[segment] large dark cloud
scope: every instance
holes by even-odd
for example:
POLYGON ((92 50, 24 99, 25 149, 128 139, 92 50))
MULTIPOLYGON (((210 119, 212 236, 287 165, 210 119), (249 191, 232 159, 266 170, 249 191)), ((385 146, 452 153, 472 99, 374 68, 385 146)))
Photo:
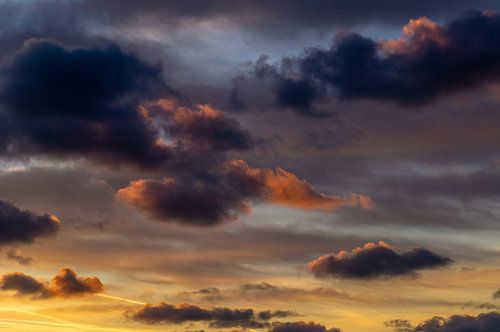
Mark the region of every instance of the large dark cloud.
POLYGON ((157 305, 147 304, 142 307, 135 310, 128 311, 126 314, 131 319, 149 324, 171 323, 175 324, 179 324, 187 322, 205 322, 209 323, 210 327, 217 328, 242 327, 247 328, 261 328, 269 326, 268 320, 278 317, 286 317, 294 314, 287 311, 264 311, 255 313, 253 309, 231 309, 222 307, 218 307, 210 309, 205 309, 195 305, 185 304, 173 305, 162 302, 157 305))
MULTIPOLYGON (((187 160, 192 161, 192 155, 198 153, 248 149, 252 147, 252 139, 235 120, 227 118, 219 111, 207 105, 200 106, 198 111, 180 107, 163 108, 161 112, 155 112, 152 100, 159 98, 184 98, 163 83, 160 67, 148 65, 135 56, 124 52, 114 44, 102 47, 70 48, 50 40, 29 40, 1 69, 0 81, 2 86, 0 101, 3 109, 0 115, 7 125, 0 139, 3 144, 0 148, 5 155, 13 156, 26 155, 47 155, 59 157, 82 157, 111 163, 124 162, 144 166, 172 165, 187 160), (148 103, 151 107, 148 111, 140 106, 148 103)), ((161 105, 173 105, 173 101, 160 101, 161 105)))
POLYGON ((390 246, 383 242, 376 243, 367 243, 361 248, 356 248, 350 252, 342 251, 337 254, 331 254, 319 257, 309 263, 309 269, 318 277, 350 278, 354 279, 387 278, 401 276, 414 275, 419 270, 443 267, 453 262, 448 258, 440 256, 425 248, 418 248, 411 251, 400 253, 395 252, 390 246))
POLYGON ((83 156, 109 161, 116 160, 133 162, 142 165, 158 164, 170 156, 168 149, 157 142, 158 136, 156 129, 141 116, 137 109, 139 103, 160 93, 172 94, 171 90, 163 84, 159 77, 160 69, 146 65, 135 57, 125 53, 115 46, 109 46, 101 48, 67 48, 56 42, 45 40, 30 40, 14 55, 12 60, 1 69, 2 92, 0 94, 0 103, 3 107, 2 117, 9 125, 10 129, 2 133, 7 146, 3 146, 4 153, 11 155, 20 154, 39 154, 83 156))
POLYGON ((425 104, 442 95, 480 86, 485 83, 498 80, 500 69, 500 44, 497 37, 500 30, 500 15, 489 11, 485 12, 470 11, 444 25, 439 25, 426 18, 411 20, 404 28, 400 39, 376 41, 356 33, 340 33, 330 49, 308 48, 300 58, 284 58, 281 65, 269 65, 263 57, 256 62, 253 73, 258 79, 269 78, 274 81, 276 102, 279 107, 291 108, 305 114, 317 114, 316 104, 332 93, 342 99, 351 100, 363 98, 392 101, 404 106, 425 104))
POLYGON ((55 297, 65 297, 80 296, 90 294, 99 293, 103 291, 103 286, 100 280, 96 277, 78 277, 74 271, 68 268, 63 268, 58 273, 50 282, 34 278, 25 274, 17 272, 10 273, 3 275, 0 281, 0 289, 7 291, 15 291, 19 295, 28 295, 39 299, 55 297))
POLYGON ((301 321, 297 322, 291 322, 279 323, 274 326, 270 329, 270 332, 341 332, 341 330, 337 328, 333 328, 329 329, 322 325, 312 322, 306 322, 301 321))
POLYGON ((58 231, 60 222, 56 216, 47 214, 38 215, 29 211, 25 211, 21 210, 9 202, 0 200, 0 244, 4 244, 18 242, 32 242, 38 237, 52 235, 58 231))

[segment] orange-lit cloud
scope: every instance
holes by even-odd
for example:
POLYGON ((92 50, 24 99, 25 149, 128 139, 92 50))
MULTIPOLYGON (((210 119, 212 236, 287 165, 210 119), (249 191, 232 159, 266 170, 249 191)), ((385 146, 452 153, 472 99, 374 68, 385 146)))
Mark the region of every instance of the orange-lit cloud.
POLYGON ((329 195, 318 192, 311 184, 304 180, 300 179, 294 174, 279 167, 274 169, 264 168, 251 168, 244 160, 232 160, 230 166, 242 169, 249 176, 258 179, 263 185, 266 191, 265 200, 273 204, 287 206, 299 209, 308 210, 318 210, 331 211, 343 206, 358 206, 362 208, 371 208, 373 205, 371 198, 365 195, 352 195, 349 197, 345 197, 329 195))
POLYGON ((103 286, 100 280, 96 277, 78 277, 74 271, 68 268, 62 268, 50 282, 35 278, 19 272, 10 273, 3 275, 0 281, 0 288, 5 291, 15 291, 19 295, 29 295, 35 298, 68 297, 99 293, 103 291, 103 286))
POLYGON ((428 45, 430 43, 434 43, 442 47, 447 47, 447 38, 442 28, 436 23, 426 17, 422 17, 417 19, 411 19, 408 24, 403 27, 402 34, 399 39, 393 39, 382 41, 380 44, 381 49, 389 54, 400 54, 417 52, 420 47, 428 45))
POLYGON ((251 203, 260 201, 305 210, 316 210, 331 211, 343 206, 358 206, 362 208, 369 208, 373 205, 371 199, 364 195, 353 195, 347 198, 323 194, 314 189, 312 185, 284 169, 252 168, 244 160, 232 160, 215 169, 208 179, 184 179, 164 178, 159 180, 149 179, 142 179, 133 181, 126 187, 118 190, 117 195, 120 199, 128 202, 149 213, 158 219, 180 221, 195 225, 208 225, 217 223, 222 221, 235 219, 238 215, 247 213, 250 209, 251 203))

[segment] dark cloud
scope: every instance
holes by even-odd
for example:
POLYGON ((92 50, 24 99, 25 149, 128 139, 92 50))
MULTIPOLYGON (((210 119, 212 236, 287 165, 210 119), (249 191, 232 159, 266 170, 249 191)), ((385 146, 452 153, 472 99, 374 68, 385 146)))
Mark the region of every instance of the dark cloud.
POLYGON ((333 328, 329 329, 322 325, 312 322, 306 322, 300 321, 298 322, 292 322, 278 323, 270 329, 270 332, 341 332, 341 330, 337 328, 333 328))
POLYGON ((0 69, 0 80, 3 90, 0 94, 0 104, 4 107, 0 115, 8 125, 0 138, 0 150, 8 157, 39 156, 85 158, 108 163, 114 166, 126 163, 150 167, 162 166, 177 167, 208 162, 227 150, 249 150, 253 144, 252 138, 235 120, 225 117, 223 113, 208 105, 199 105, 196 111, 176 104, 187 100, 166 85, 160 76, 162 68, 144 63, 134 55, 126 53, 115 45, 81 48, 69 48, 54 41, 33 39, 29 41, 0 69))
POLYGON ((0 96, 0 102, 3 106, 2 117, 12 128, 3 134, 6 145, 2 148, 8 155, 25 154, 38 154, 82 156, 108 161, 116 160, 133 162, 140 165, 153 165, 164 161, 170 154, 165 146, 158 143, 158 132, 137 110, 139 103, 160 93, 172 94, 171 90, 165 86, 159 77, 160 69, 146 65, 135 57, 125 53, 115 46, 110 46, 99 48, 67 48, 56 42, 45 40, 30 40, 14 56, 12 60, 2 68, 1 75, 2 92, 0 96))
POLYGON ((425 104, 442 95, 480 86, 485 83, 496 81, 500 70, 500 45, 496 37, 500 30, 500 16, 492 12, 470 11, 444 25, 439 25, 426 18, 411 20, 404 28, 400 39, 376 41, 355 33, 345 33, 338 35, 331 49, 308 48, 302 57, 294 58, 284 58, 281 65, 269 65, 263 57, 255 63, 253 75, 259 79, 268 78, 274 80, 276 102, 280 107, 291 108, 307 115, 317 114, 316 104, 331 91, 341 99, 351 100, 364 98, 393 101, 404 106, 425 104))
POLYGON ((30 276, 17 272, 16 272, 3 275, 0 282, 1 284, 1 289, 7 291, 12 290, 16 291, 20 295, 32 295, 35 297, 41 297, 43 298, 48 297, 49 292, 48 291, 45 284, 30 276))
POLYGON ((172 323, 176 324, 201 321, 209 323, 209 327, 216 328, 243 327, 246 328, 261 328, 269 326, 268 320, 277 317, 286 317, 294 313, 286 311, 266 311, 255 313, 253 309, 232 309, 220 307, 209 309, 205 309, 195 305, 185 304, 173 305, 162 302, 157 305, 147 304, 138 309, 129 311, 125 314, 131 319, 149 324, 172 323))
POLYGON ((493 299, 500 299, 500 289, 499 289, 492 294, 493 299))
POLYGON ((28 275, 22 273, 16 272, 3 275, 1 281, 1 289, 6 291, 11 290, 16 291, 18 295, 30 295, 34 298, 69 297, 103 292, 103 286, 100 280, 96 277, 78 277, 74 271, 67 268, 63 268, 58 273, 49 283, 43 280, 36 279, 28 275))
POLYGON ((490 313, 484 313, 477 316, 468 316, 456 315, 452 316, 447 319, 440 317, 435 317, 428 320, 411 329, 402 331, 421 332, 496 332, 500 331, 500 314, 497 312, 492 312, 490 313))
POLYGON ((292 311, 282 310, 277 310, 273 311, 271 310, 267 310, 265 311, 260 311, 257 315, 259 319, 264 320, 269 320, 275 318, 282 318, 297 315, 296 312, 292 311))
POLYGON ((381 241, 377 244, 373 243, 367 243, 361 248, 353 249, 351 252, 341 251, 337 254, 331 254, 319 257, 308 264, 309 269, 318 277, 350 278, 355 279, 386 278, 401 276, 413 275, 419 270, 443 267, 453 262, 448 258, 440 256, 425 248, 418 248, 411 251, 400 253, 395 252, 390 246, 381 241))
POLYGON ((282 169, 252 168, 242 160, 234 160, 214 169, 209 173, 204 172, 196 178, 191 173, 189 178, 165 178, 160 180, 150 179, 132 181, 129 186, 118 191, 118 197, 135 205, 157 219, 178 222, 190 225, 201 226, 213 225, 221 222, 236 219, 239 215, 249 211, 251 202, 262 201, 307 210, 320 210, 331 211, 344 206, 359 206, 363 208, 370 208, 372 203, 369 197, 362 195, 353 195, 349 197, 330 196, 317 192, 310 184, 293 174, 282 169))
POLYGON ((9 202, 0 200, 0 244, 4 244, 16 242, 30 242, 34 241, 36 237, 53 235, 58 231, 60 222, 56 216, 47 214, 38 215, 26 210, 25 211, 21 210, 9 202))

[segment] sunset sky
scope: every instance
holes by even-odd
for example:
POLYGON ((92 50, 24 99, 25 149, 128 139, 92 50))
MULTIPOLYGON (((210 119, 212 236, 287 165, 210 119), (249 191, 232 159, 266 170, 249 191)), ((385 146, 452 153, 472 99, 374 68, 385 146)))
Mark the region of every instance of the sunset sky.
POLYGON ((0 331, 124 331, 395 332, 500 332, 500 1, 486 0, 261 0, 0 0, 0 331))

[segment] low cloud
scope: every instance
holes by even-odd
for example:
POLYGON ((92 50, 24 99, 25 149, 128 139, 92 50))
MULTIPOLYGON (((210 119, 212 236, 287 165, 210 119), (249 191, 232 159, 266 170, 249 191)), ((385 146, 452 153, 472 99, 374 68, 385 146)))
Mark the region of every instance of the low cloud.
POLYGON ((269 330, 271 332, 341 332, 341 330, 337 328, 331 328, 329 329, 322 325, 312 322, 306 322, 300 321, 298 322, 292 322, 278 323, 269 330))
POLYGON ((496 332, 500 331, 500 313, 496 312, 492 312, 488 313, 482 313, 477 316, 459 315, 454 315, 448 318, 438 317, 434 317, 414 327, 409 321, 399 319, 388 322, 386 322, 386 326, 390 327, 394 327, 397 332, 496 332))
POLYGON ((369 208, 373 205, 369 196, 359 195, 353 195, 349 197, 343 197, 323 194, 315 190, 313 186, 304 180, 299 179, 296 175, 280 168, 271 169, 250 167, 244 160, 233 160, 223 164, 204 176, 197 179, 192 177, 175 179, 173 178, 136 180, 131 182, 128 187, 120 189, 117 194, 119 198, 132 204, 156 218, 165 221, 174 221, 191 225, 212 225, 237 218, 241 214, 249 212, 252 202, 264 202, 306 210, 315 210, 332 211, 344 206, 358 206, 364 208, 369 208))
POLYGON ((308 264, 308 268, 318 277, 350 278, 355 279, 388 278, 402 276, 414 275, 418 270, 437 268, 446 266, 453 262, 449 258, 440 256, 425 248, 417 248, 407 252, 397 253, 393 248, 381 240, 379 243, 367 243, 363 247, 354 249, 350 252, 342 251, 336 254, 329 254, 318 258, 312 261, 308 264))
POLYGON ((18 242, 33 242, 37 237, 53 235, 59 230, 60 220, 54 215, 44 214, 38 215, 32 212, 25 210, 21 210, 8 201, 0 200, 0 244, 8 244, 18 242))
POLYGON ((269 320, 279 317, 287 317, 295 314, 292 312, 279 310, 275 311, 266 311, 256 312, 252 309, 232 309, 221 307, 217 307, 210 309, 205 309, 198 306, 184 303, 184 304, 173 305, 162 302, 156 305, 152 304, 147 304, 140 308, 126 312, 126 316, 131 319, 149 324, 179 324, 187 322, 207 322, 211 328, 217 328, 242 327, 245 328, 262 328, 270 326, 269 320))
POLYGON ((74 271, 68 268, 64 268, 59 271, 57 275, 49 281, 35 278, 19 272, 10 273, 3 275, 0 281, 0 288, 5 291, 16 291, 18 296, 29 295, 37 299, 43 299, 55 297, 65 297, 63 298, 99 293, 103 291, 103 286, 100 280, 96 277, 78 277, 74 271))

